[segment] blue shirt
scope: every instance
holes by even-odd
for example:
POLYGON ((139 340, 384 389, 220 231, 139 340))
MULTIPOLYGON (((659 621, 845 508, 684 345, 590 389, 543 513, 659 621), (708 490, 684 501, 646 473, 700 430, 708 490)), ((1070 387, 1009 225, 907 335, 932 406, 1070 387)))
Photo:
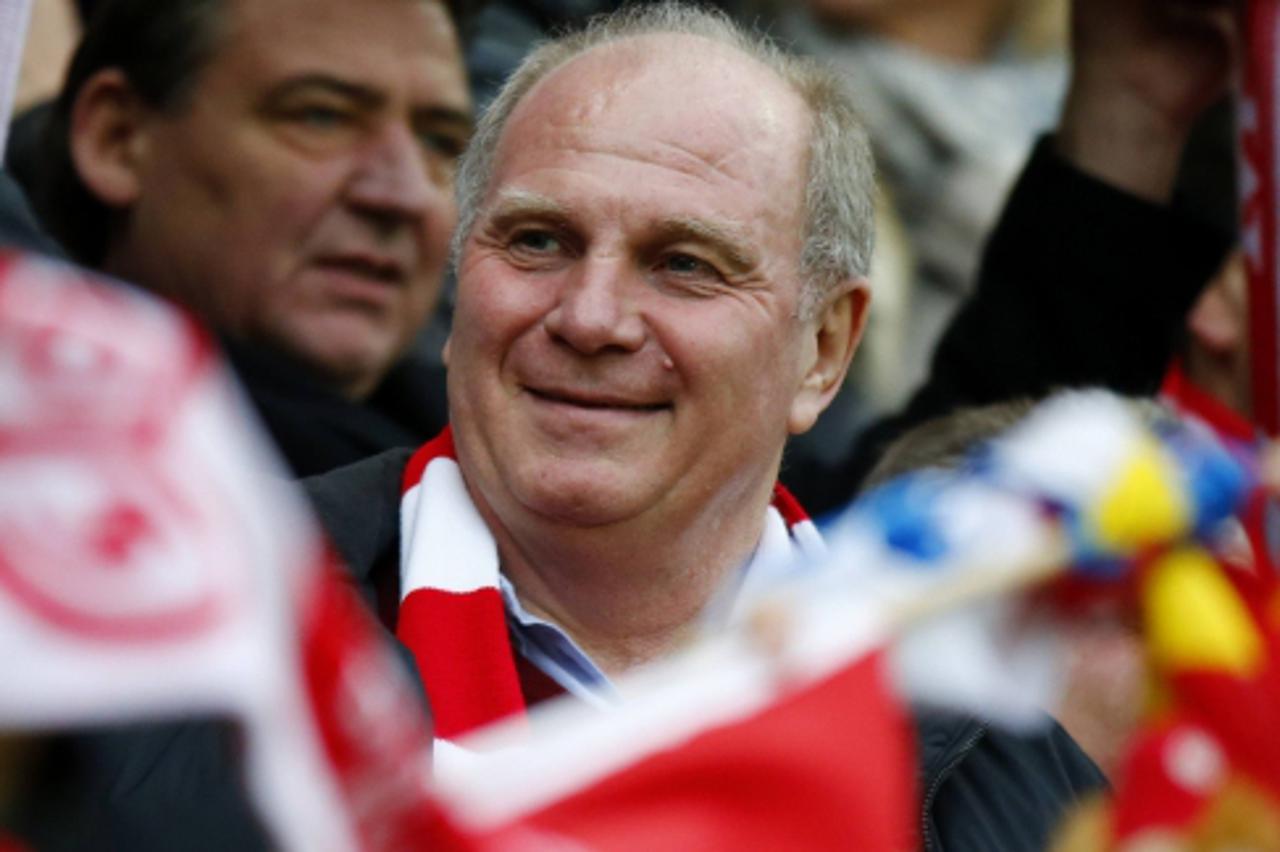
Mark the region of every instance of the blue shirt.
MULTIPOLYGON (((505 576, 499 574, 499 588, 504 604, 513 650, 571 694, 594 706, 604 708, 617 704, 619 696, 610 679, 599 667, 561 627, 529 612, 521 603, 513 585, 505 576)), ((704 628, 715 629, 735 620, 760 593, 786 578, 806 569, 808 561, 798 558, 805 547, 793 542, 785 524, 776 511, 771 510, 760 542, 753 553, 705 608, 702 618, 704 628)))

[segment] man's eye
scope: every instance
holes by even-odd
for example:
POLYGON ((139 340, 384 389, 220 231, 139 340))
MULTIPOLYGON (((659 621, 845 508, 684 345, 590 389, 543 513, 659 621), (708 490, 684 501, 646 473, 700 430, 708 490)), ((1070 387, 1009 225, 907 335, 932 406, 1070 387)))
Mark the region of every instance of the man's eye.
POLYGON ((561 241, 551 233, 544 231, 530 230, 518 232, 511 241, 512 247, 518 250, 539 255, 558 253, 562 247, 561 241))
POLYGON ((667 256, 662 260, 661 267, 665 271, 682 276, 690 276, 707 275, 714 276, 718 273, 709 263, 691 255, 680 253, 676 253, 667 256))
POLYGON ((294 111, 291 116, 295 122, 310 129, 323 130, 335 129, 346 125, 349 121, 348 114, 336 108, 321 106, 308 106, 294 111))
POLYGON ((436 132, 424 132, 419 135, 420 142, 428 151, 442 155, 447 158, 453 160, 460 158, 466 146, 465 139, 455 134, 436 132))

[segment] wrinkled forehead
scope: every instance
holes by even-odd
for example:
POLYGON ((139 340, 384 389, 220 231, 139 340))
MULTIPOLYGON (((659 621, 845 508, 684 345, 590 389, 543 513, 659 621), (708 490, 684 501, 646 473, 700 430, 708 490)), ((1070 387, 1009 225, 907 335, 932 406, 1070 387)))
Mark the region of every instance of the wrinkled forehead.
POLYGON ((599 137, 614 134, 620 142, 653 142, 727 169, 750 169, 755 179, 776 183, 780 194, 801 185, 807 161, 804 143, 808 135, 809 112, 799 93, 767 66, 731 46, 700 36, 677 34, 639 36, 597 46, 552 71, 523 97, 513 112, 499 148, 499 163, 505 152, 539 138, 586 128, 599 137))

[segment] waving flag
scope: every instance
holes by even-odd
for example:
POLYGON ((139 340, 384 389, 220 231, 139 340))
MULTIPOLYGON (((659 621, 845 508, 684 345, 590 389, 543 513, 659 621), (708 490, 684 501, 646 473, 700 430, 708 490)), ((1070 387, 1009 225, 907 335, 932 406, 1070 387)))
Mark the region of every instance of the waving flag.
POLYGON ((110 723, 211 715, 234 720, 246 736, 245 779, 251 795, 277 845, 305 850, 398 849, 434 819, 426 792, 430 739, 424 714, 351 591, 337 580, 303 506, 255 431, 206 334, 170 307, 130 289, 47 262, 0 252, 0 653, 6 661, 4 689, 0 690, 0 730, 37 732, 110 723))

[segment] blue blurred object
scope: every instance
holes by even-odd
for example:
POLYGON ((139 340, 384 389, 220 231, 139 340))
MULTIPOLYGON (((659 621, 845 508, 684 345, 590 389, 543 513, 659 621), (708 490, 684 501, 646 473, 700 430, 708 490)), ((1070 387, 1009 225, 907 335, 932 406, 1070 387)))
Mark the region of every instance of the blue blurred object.
POLYGON ((946 480, 933 473, 905 475, 889 482, 869 493, 856 504, 858 513, 868 515, 882 532, 884 540, 889 547, 922 563, 940 559, 947 554, 949 548, 935 519, 938 498, 945 487, 946 480))

